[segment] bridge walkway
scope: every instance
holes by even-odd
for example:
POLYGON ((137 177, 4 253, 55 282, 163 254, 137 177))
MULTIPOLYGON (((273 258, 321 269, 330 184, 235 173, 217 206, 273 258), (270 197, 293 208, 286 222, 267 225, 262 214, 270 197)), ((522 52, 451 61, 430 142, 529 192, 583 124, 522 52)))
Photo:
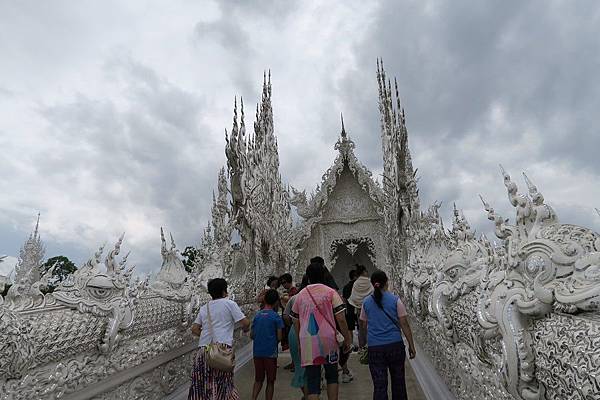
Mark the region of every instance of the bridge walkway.
MULTIPOLYGON (((360 364, 356 353, 352 353, 349 363, 349 368, 354 376, 354 380, 349 383, 340 383, 339 398, 351 400, 368 400, 372 399, 372 388, 373 388, 368 366, 360 364)), ((288 351, 280 354, 278 362, 279 368, 278 368, 274 399, 281 400, 297 400, 302 398, 300 390, 290 386, 293 373, 282 368, 290 362, 290 356, 288 351)), ((254 367, 251 360, 235 373, 235 378, 236 384, 242 400, 251 400, 251 395, 254 378, 254 367)), ((426 398, 422 390, 408 361, 406 363, 406 377, 408 396, 409 400, 425 400, 426 398)), ((321 395, 322 400, 327 398, 325 391, 321 395)), ((263 390, 259 399, 264 399, 264 385, 263 390)))

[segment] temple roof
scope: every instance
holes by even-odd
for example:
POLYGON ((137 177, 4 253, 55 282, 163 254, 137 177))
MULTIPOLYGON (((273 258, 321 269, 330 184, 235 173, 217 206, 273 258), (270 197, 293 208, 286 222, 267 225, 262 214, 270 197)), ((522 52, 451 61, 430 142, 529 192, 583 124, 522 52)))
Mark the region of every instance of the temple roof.
POLYGON ((347 168, 356 180, 361 188, 374 203, 377 213, 383 217, 383 191, 379 184, 373 179, 371 171, 360 162, 354 153, 355 143, 349 138, 344 126, 342 118, 342 128, 340 136, 335 144, 335 149, 338 150, 338 154, 333 163, 322 176, 322 181, 308 200, 305 191, 300 192, 292 188, 292 196, 291 203, 297 207, 298 215, 306 220, 303 231, 304 231, 303 238, 307 236, 314 225, 321 220, 323 212, 331 194, 335 188, 342 173, 347 168))

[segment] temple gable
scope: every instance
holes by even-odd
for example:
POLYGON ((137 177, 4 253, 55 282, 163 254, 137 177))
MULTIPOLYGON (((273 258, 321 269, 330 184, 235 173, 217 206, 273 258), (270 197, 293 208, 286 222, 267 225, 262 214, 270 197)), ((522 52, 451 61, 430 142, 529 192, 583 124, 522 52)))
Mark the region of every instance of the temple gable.
POLYGON ((366 218, 381 218, 377 211, 377 208, 375 203, 360 185, 357 180, 348 167, 345 167, 339 177, 333 190, 329 195, 328 200, 323 209, 322 223, 326 223, 338 221, 347 223, 366 218))

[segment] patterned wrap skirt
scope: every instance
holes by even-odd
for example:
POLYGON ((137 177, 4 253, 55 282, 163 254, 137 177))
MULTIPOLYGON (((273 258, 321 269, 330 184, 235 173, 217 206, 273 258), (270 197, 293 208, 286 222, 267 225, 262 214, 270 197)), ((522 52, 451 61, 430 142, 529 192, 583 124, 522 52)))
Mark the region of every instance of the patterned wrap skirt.
POLYGON ((234 386, 233 372, 226 372, 213 369, 206 364, 207 347, 200 347, 197 353, 191 375, 192 381, 188 396, 188 400, 239 400, 240 398, 238 391, 234 386))

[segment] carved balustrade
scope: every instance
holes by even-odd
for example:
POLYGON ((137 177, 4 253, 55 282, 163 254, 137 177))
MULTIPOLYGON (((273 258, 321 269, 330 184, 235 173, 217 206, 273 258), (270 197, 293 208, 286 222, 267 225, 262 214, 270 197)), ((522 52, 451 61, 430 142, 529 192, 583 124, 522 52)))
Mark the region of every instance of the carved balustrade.
MULTIPOLYGON (((34 399, 161 399, 168 394, 188 384, 198 339, 192 336, 189 328, 201 304, 209 299, 205 289, 199 283, 200 277, 186 272, 177 254, 174 241, 168 250, 161 230, 163 264, 155 282, 140 281, 131 279, 132 268, 127 268, 127 257, 117 261, 123 237, 107 255, 101 268, 102 248, 87 262, 57 288, 54 293, 28 298, 29 290, 24 290, 18 301, 8 302, 0 306, 0 400, 34 399)), ((248 339, 242 338, 238 329, 236 333, 238 347, 246 344, 248 339)), ((252 304, 241 306, 248 313, 252 313, 252 304)))
POLYGON ((510 202, 516 210, 515 223, 511 224, 496 213, 490 204, 482 199, 490 220, 494 222, 496 235, 502 242, 494 246, 486 237, 475 238, 464 216, 455 209, 453 229, 445 234, 434 211, 421 215, 411 226, 410 255, 402 287, 419 344, 458 399, 600 399, 600 282, 600 235, 584 227, 559 223, 554 211, 527 177, 528 195, 521 194, 507 172, 501 169, 510 202))

